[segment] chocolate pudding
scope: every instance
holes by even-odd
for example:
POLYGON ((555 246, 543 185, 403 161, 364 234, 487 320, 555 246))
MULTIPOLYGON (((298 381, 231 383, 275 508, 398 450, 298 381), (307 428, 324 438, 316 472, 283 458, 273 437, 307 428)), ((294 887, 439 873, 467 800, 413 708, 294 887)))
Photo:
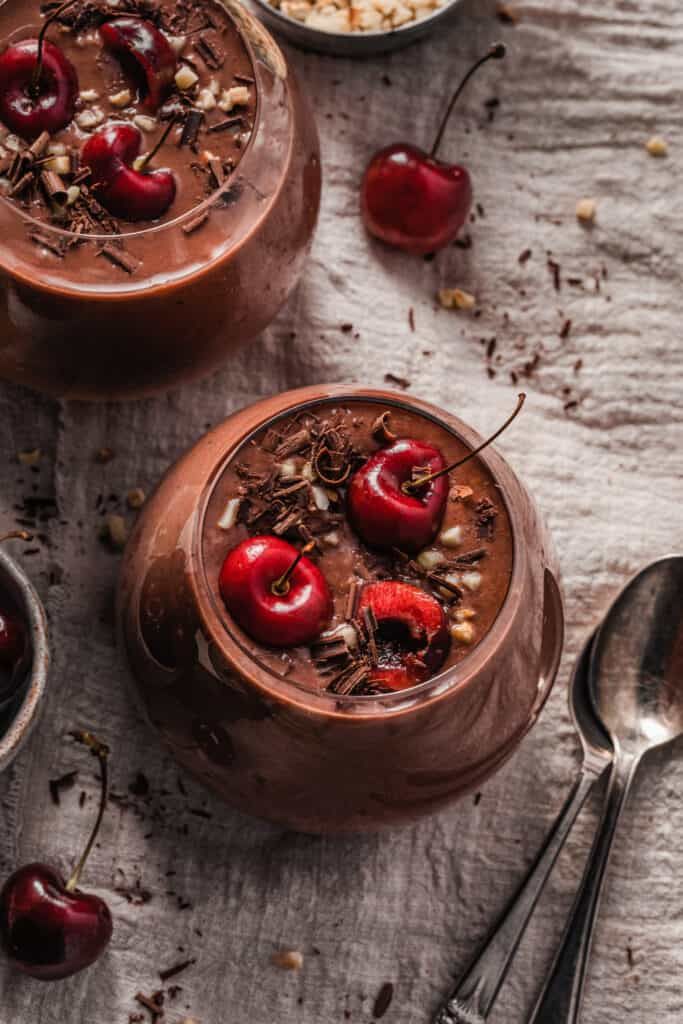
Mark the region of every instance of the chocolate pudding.
POLYGON ((12 86, 29 49, 45 27, 40 88, 50 95, 33 100, 32 83, 22 85, 18 115, 8 98, 0 104, 6 123, 0 130, 0 375, 53 393, 76 397, 126 397, 166 388, 215 368, 234 345, 254 335, 272 319, 299 277, 317 216, 320 182, 317 134, 310 112, 274 41, 238 3, 216 0, 126 0, 114 6, 101 0, 77 0, 68 6, 23 0, 0 6, 0 79, 12 86), (44 99, 65 116, 37 110, 44 99))
POLYGON ((367 830, 425 815, 476 787, 510 755, 537 717, 555 677, 562 644, 562 607, 551 541, 525 488, 492 446, 452 472, 440 472, 482 444, 482 438, 454 416, 408 396, 341 386, 314 387, 270 398, 237 413, 207 434, 169 472, 143 508, 124 555, 118 597, 119 628, 145 715, 178 760, 237 808, 310 832, 367 830), (377 485, 391 484, 408 449, 430 460, 399 480, 389 503, 400 514, 372 520, 377 485), (260 576, 261 556, 250 562, 254 546, 279 562, 275 579, 260 576), (425 638, 413 633, 412 623, 430 621, 425 638))
MULTIPOLYGON (((492 627, 508 590, 512 569, 512 541, 509 517, 497 485, 481 459, 475 458, 453 473, 438 532, 432 543, 415 552, 381 551, 364 544, 348 518, 345 485, 370 456, 401 438, 415 439, 437 447, 447 464, 455 463, 470 451, 463 441, 438 422, 407 409, 352 400, 345 404, 323 403, 264 427, 242 445, 217 479, 208 502, 203 524, 202 551, 206 580, 221 618, 246 651, 271 671, 306 689, 363 695, 368 691, 369 676, 356 671, 363 660, 357 648, 368 640, 358 620, 358 604, 364 586, 377 581, 402 580, 424 590, 440 603, 450 624, 451 641, 440 671, 459 664, 492 627), (219 591, 220 570, 227 553, 249 536, 271 534, 302 545, 314 539, 313 559, 322 572, 332 594, 333 612, 322 643, 278 649, 255 643, 227 611, 219 591), (331 449, 338 455, 339 465, 326 469, 331 449)), ((401 656, 401 643, 386 641, 385 660, 401 656)))

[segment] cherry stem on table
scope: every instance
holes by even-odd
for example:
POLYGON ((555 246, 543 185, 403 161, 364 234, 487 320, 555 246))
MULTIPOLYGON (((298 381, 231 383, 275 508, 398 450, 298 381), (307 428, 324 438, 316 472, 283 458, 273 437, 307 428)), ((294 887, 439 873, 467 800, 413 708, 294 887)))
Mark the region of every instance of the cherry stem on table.
POLYGON ((468 71, 460 83, 452 96, 442 120, 430 153, 430 158, 434 159, 440 146, 445 130, 451 114, 458 99, 469 80, 478 69, 485 63, 492 59, 502 59, 506 53, 506 48, 503 43, 499 42, 493 44, 486 55, 480 58, 468 71))
POLYGON ((458 468, 473 458, 492 443, 500 434, 504 432, 517 416, 523 407, 527 395, 520 392, 517 404, 513 412, 499 428, 478 447, 456 462, 440 470, 413 480, 405 481, 402 485, 403 493, 410 494, 438 478, 458 468))
POLYGON ((271 588, 273 593, 279 596, 285 596, 288 592, 290 588, 289 581, 298 564, 305 555, 312 551, 315 546, 315 541, 309 541, 298 553, 296 557, 286 571, 277 580, 272 583, 271 588))
POLYGON ((97 758, 99 766, 101 787, 99 808, 96 820, 87 844, 74 870, 65 887, 68 892, 74 891, 77 886, 83 869, 97 837, 106 807, 108 792, 108 769, 107 760, 109 752, 109 748, 90 732, 84 731, 77 731, 71 734, 74 739, 88 747, 93 755, 97 758))
POLYGON ((169 122, 158 140, 150 152, 142 157, 138 165, 138 171, 143 171, 147 164, 152 160, 166 140, 170 132, 176 123, 176 118, 174 115, 169 122))
POLYGON ((59 7, 46 17, 38 37, 37 60, 30 86, 29 93, 35 100, 39 94, 40 81, 42 72, 42 67, 43 49, 44 41, 47 30, 54 20, 58 18, 66 9, 74 4, 77 0, 65 0, 59 7))
POLYGON ((15 530, 0 536, 0 543, 13 539, 21 540, 25 542, 29 542, 33 539, 33 535, 29 532, 25 530, 15 530))

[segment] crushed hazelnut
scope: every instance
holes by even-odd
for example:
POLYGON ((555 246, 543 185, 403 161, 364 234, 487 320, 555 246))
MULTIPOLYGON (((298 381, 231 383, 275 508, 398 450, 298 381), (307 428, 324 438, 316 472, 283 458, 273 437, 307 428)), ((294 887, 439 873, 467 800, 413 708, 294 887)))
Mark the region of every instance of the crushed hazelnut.
POLYGON ((199 93, 199 95, 196 101, 196 107, 202 110, 207 111, 213 110, 216 106, 216 98, 213 92, 208 88, 203 88, 199 93))
POLYGON ((132 509, 137 509, 141 508, 145 501, 146 496, 144 491, 140 488, 135 488, 128 491, 127 496, 127 504, 132 509))
POLYGON ((40 448, 36 448, 32 450, 21 451, 17 453, 17 458, 20 464, 27 466, 34 466, 39 462, 42 456, 42 452, 40 448))
POLYGON ((449 492, 449 497, 451 501, 468 501, 473 495, 473 489, 467 485, 453 485, 449 492))
POLYGON ((184 91, 191 89, 199 80, 198 75, 187 65, 182 65, 176 73, 174 77, 175 83, 179 90, 184 91))
POLYGON ((653 136, 646 142, 646 148, 649 154, 654 157, 664 157, 668 155, 668 144, 661 136, 653 136))
POLYGON ((441 544, 447 547, 452 548, 459 546, 461 544, 463 531, 462 526, 456 525, 442 531, 438 538, 441 544))
POLYGON ((336 531, 331 531, 328 533, 323 535, 322 539, 323 543, 330 547, 335 547, 339 546, 340 540, 340 534, 336 531))
POLYGON ((325 489, 319 486, 313 485, 311 489, 313 497, 313 500, 317 508, 322 511, 326 511, 329 507, 330 501, 327 493, 325 489))
POLYGON ((451 626, 450 631, 452 638, 458 642, 465 644, 471 644, 474 639, 474 628, 470 622, 466 621, 457 623, 451 626))
POLYGON ((466 607, 456 607, 453 611, 452 615, 456 622, 465 622, 476 617, 476 613, 473 609, 466 607))
POLYGON ((224 112, 230 112, 234 107, 246 105, 249 101, 249 89, 245 86, 237 86, 222 91, 218 100, 218 106, 224 112))
POLYGON ((133 117, 133 122, 142 132, 153 132, 157 127, 158 122, 157 122, 156 118, 147 115, 138 114, 133 117))
POLYGON ((236 525, 240 506, 243 499, 240 498, 229 499, 217 524, 218 527, 223 530, 228 530, 232 528, 236 525))
POLYGON ((67 152, 66 144, 62 143, 50 143, 47 147, 46 151, 48 155, 53 156, 65 155, 67 152))
POLYGON ((84 110, 76 115, 75 120, 79 128, 85 131, 90 131, 97 127, 105 121, 105 113, 98 107, 93 107, 84 110))
POLYGON ((593 223, 596 217, 597 207, 595 200, 587 198, 583 198, 578 201, 576 205, 576 216, 578 220, 584 223, 593 223))
POLYGON ((67 188, 67 196, 66 205, 69 206, 73 205, 79 198, 81 194, 81 190, 79 186, 72 185, 67 188))
POLYGON ((457 309, 467 311, 473 309, 476 303, 475 296, 459 288, 445 288, 439 290, 438 295, 441 306, 447 309, 457 309))
POLYGON ((462 574, 461 579, 462 583, 467 589, 472 591, 477 590, 480 588, 482 580, 482 574, 476 571, 471 571, 462 574))
POLYGON ((429 571, 435 568, 444 561, 443 555, 438 550, 431 548, 427 548, 420 552, 416 560, 421 567, 426 570, 429 571))
POLYGON ((65 155, 61 155, 52 157, 45 162, 45 168, 60 175, 66 175, 70 173, 71 169, 71 162, 69 157, 65 155))
POLYGON ((86 103, 90 103, 96 101, 99 97, 99 93, 94 89, 87 89, 79 92, 79 99, 86 103))
POLYGON ((297 476, 297 466, 294 459, 287 459, 278 465, 278 470, 279 476, 284 479, 288 479, 297 476))
POLYGON ((169 36, 167 38, 170 45, 177 55, 181 53, 185 46, 187 41, 187 37, 182 35, 180 36, 169 36))
POLYGON ((303 954, 298 951, 281 951, 273 954, 272 961, 274 965, 287 970, 300 970, 303 966, 303 954))
POLYGON ((116 108, 123 108, 129 105, 132 100, 132 95, 129 89, 125 88, 108 96, 109 103, 116 108))

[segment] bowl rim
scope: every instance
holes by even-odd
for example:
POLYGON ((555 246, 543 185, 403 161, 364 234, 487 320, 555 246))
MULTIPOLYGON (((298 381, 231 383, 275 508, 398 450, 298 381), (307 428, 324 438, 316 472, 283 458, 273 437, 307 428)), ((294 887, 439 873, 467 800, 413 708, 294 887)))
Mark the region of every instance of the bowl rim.
POLYGON ((46 615, 42 602, 29 578, 16 560, 5 551, 0 548, 0 581, 3 577, 9 579, 18 593, 22 612, 26 617, 30 633, 32 648, 32 659, 29 682, 20 704, 15 710, 7 731, 0 739, 0 772, 4 771, 16 757, 38 720, 46 690, 50 658, 46 615))
POLYGON ((250 0, 257 8, 266 12, 277 22, 287 28, 294 28, 311 39, 326 43, 331 50, 339 46, 341 55, 348 45, 355 46, 357 40, 359 52, 366 48, 360 45, 360 40, 367 40, 369 46, 384 39, 393 38, 409 38, 419 27, 426 35, 432 23, 462 4, 463 0, 449 0, 425 16, 391 29, 378 29, 360 32, 333 32, 309 26, 286 14, 266 0, 250 0))

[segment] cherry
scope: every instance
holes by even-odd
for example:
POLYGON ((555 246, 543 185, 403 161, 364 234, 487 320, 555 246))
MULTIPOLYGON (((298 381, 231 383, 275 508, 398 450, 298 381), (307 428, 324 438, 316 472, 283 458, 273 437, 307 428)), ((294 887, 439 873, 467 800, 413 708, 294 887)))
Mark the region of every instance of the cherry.
POLYGON ((87 967, 99 957, 111 938, 112 922, 108 906, 99 897, 80 891, 77 887, 80 874, 95 841, 106 805, 107 793, 107 747, 88 732, 73 733, 75 739, 89 747, 100 765, 101 793, 99 810, 95 825, 83 854, 70 878, 66 884, 55 869, 40 863, 32 863, 18 869, 9 878, 0 893, 0 944, 12 963, 24 973, 42 980, 53 980, 65 978, 87 967))
POLYGON ((349 518, 355 530, 366 543, 377 548, 395 548, 414 553, 431 543, 438 531, 442 519, 448 491, 447 479, 441 476, 428 483, 419 493, 411 494, 403 491, 403 485, 412 479, 416 471, 435 473, 443 469, 446 463, 439 449, 423 442, 411 439, 400 439, 375 453, 359 468, 350 481, 347 494, 347 505, 349 518))
POLYGON ((382 581, 365 586, 359 602, 359 613, 368 607, 374 614, 377 625, 375 636, 378 655, 368 680, 372 684, 395 690, 402 690, 423 682, 437 672, 447 658, 450 642, 446 617, 440 603, 433 597, 414 585, 397 581, 382 581))
POLYGON ((41 31, 40 39, 25 39, 8 47, 0 56, 0 119, 10 130, 28 141, 32 141, 45 131, 52 134, 65 127, 73 119, 78 91, 78 78, 74 66, 57 46, 43 39, 41 31))
POLYGON ((479 67, 490 59, 501 59, 506 53, 503 43, 496 43, 467 73, 452 96, 429 155, 419 147, 405 143, 396 143, 377 152, 366 169, 361 188, 361 211, 366 228, 370 233, 386 243, 412 253, 424 255, 443 248, 454 240, 469 214, 472 198, 472 191, 469 173, 462 165, 444 163, 436 157, 448 121, 456 101, 470 78, 479 67))
POLYGON ((230 551, 223 564, 219 580, 220 593, 229 612, 243 629, 255 640, 268 646, 289 647, 312 642, 325 628, 332 616, 332 597, 325 578, 317 566, 305 556, 314 544, 309 544, 300 552, 292 545, 277 537, 267 535, 248 538, 230 551))
POLYGON ((371 546, 414 553, 432 542, 440 527, 448 491, 448 474, 466 463, 494 441, 512 422, 521 410, 526 396, 520 393, 515 410, 498 429, 479 446, 454 463, 447 466, 439 449, 423 442, 410 439, 400 439, 371 456, 357 471, 350 481, 347 496, 347 504, 350 521, 361 538, 371 546))
POLYGON ((152 112, 156 111, 171 90, 177 65, 177 57, 166 37, 149 21, 131 17, 120 17, 104 23, 100 28, 100 36, 106 48, 116 55, 124 68, 138 85, 138 103, 152 112))
POLYGON ((169 124, 153 151, 145 160, 144 166, 136 169, 130 166, 139 154, 142 143, 142 133, 129 122, 112 122, 89 138, 83 147, 81 158, 82 165, 90 168, 92 181, 99 200, 106 209, 116 217, 129 221, 154 220, 162 216, 174 200, 176 192, 175 180, 171 171, 166 169, 147 171, 145 167, 164 140, 174 122, 169 124))

